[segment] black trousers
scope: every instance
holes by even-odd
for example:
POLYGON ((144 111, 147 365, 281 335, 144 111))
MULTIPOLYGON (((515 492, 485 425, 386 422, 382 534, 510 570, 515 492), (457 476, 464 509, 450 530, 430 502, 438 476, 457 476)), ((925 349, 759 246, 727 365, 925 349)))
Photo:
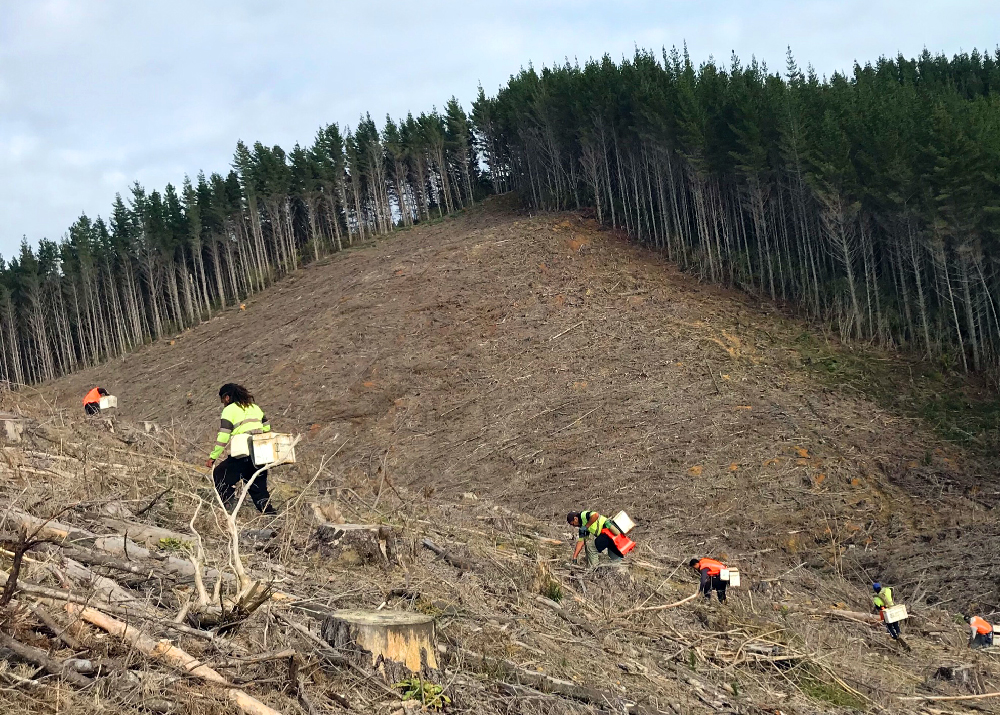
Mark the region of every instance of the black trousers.
POLYGON ((885 624, 888 632, 894 640, 899 638, 901 632, 900 623, 896 622, 891 623, 887 622, 885 624))
POLYGON ((993 646, 993 632, 991 631, 990 633, 984 634, 977 633, 973 640, 973 648, 983 648, 993 646))
POLYGON ((95 415, 100 413, 100 407, 99 403, 88 403, 84 405, 85 413, 88 415, 95 415))
MULTIPOLYGON (((237 493, 236 486, 241 482, 248 482, 257 470, 250 457, 229 457, 214 468, 213 475, 215 486, 224 504, 228 507, 234 505, 237 493)), ((267 485, 267 470, 259 474, 248 490, 248 496, 260 512, 266 514, 277 514, 270 502, 270 496, 267 485)))
POLYGON ((724 581, 718 576, 711 576, 704 584, 702 591, 705 598, 710 598, 711 592, 713 590, 717 591, 719 602, 726 602, 726 589, 728 585, 728 581, 724 581))

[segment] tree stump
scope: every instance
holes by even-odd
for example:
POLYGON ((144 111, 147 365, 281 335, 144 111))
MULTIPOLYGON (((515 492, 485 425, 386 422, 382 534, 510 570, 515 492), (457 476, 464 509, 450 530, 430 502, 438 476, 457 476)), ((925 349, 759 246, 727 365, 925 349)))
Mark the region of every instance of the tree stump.
POLYGON ((16 443, 21 442, 25 427, 26 420, 18 416, 10 415, 0 415, 0 419, 3 423, 3 435, 7 442, 16 443))
POLYGON ((378 564, 382 566, 388 566, 396 561, 396 537, 391 527, 375 525, 343 524, 321 524, 316 529, 312 538, 314 546, 322 555, 336 560, 346 565, 378 564))
POLYGON ((434 617, 412 612, 384 611, 340 610, 327 617, 322 624, 322 636, 332 647, 351 653, 366 666, 382 670, 388 681, 395 682, 404 679, 411 674, 426 672, 437 669, 434 617))
POLYGON ((985 684, 981 676, 975 669, 972 664, 946 664, 938 667, 934 674, 934 679, 949 681, 964 691, 972 693, 980 693, 985 692, 985 684))

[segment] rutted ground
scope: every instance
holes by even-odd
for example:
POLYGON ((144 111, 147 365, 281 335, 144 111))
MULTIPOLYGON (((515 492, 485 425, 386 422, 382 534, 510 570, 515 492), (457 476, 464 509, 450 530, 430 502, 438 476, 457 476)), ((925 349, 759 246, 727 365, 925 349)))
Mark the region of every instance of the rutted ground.
MULTIPOLYGON (((121 397, 121 420, 154 420, 164 428, 161 448, 193 462, 202 461, 217 425, 219 383, 236 380, 250 386, 278 429, 304 433, 303 464, 275 476, 275 492, 287 499, 305 484, 321 457, 340 449, 332 468, 312 488, 343 490, 392 505, 396 520, 430 509, 438 532, 475 546, 466 518, 477 521, 484 547, 497 532, 492 505, 529 517, 549 537, 567 537, 562 516, 571 508, 626 509, 639 524, 640 560, 669 569, 694 555, 710 554, 738 562, 751 583, 786 576, 739 595, 739 616, 696 609, 671 610, 649 633, 679 632, 680 661, 690 652, 707 677, 724 683, 731 674, 745 688, 747 671, 721 668, 689 641, 700 629, 711 643, 732 619, 775 627, 836 665, 848 686, 896 711, 911 711, 892 698, 912 690, 948 659, 970 660, 959 645, 963 631, 930 605, 939 602, 952 613, 973 603, 984 614, 995 608, 1000 570, 991 565, 996 539, 980 468, 970 458, 938 442, 924 425, 878 409, 859 395, 823 388, 800 366, 793 345, 803 326, 737 292, 707 286, 578 215, 519 215, 497 201, 452 220, 407 231, 300 271, 271 290, 193 330, 43 388, 44 398, 75 410, 85 389, 99 383, 121 397), (870 627, 774 613, 781 602, 865 610, 872 578, 891 582, 920 615, 925 635, 913 632, 908 655, 890 648, 884 633, 870 627), (459 525, 451 532, 440 510, 470 493, 481 499, 455 508, 459 525), (887 676, 883 655, 895 659, 887 676)), ((627 608, 624 601, 668 602, 677 592, 664 585, 662 598, 654 592, 653 568, 633 590, 605 596, 596 614, 577 604, 588 619, 627 608)), ((789 676, 773 667, 757 674, 759 687, 748 701, 765 708, 768 689, 789 676)), ((667 669, 635 676, 653 693, 680 677, 667 669)), ((561 564, 568 546, 545 555, 567 588, 577 584, 561 564)), ((651 656, 655 648, 641 638, 627 642, 633 660, 651 656)), ((779 698, 786 713, 830 701, 817 691, 810 706, 779 698)), ((593 677, 614 680, 623 669, 612 663, 593 677)), ((993 661, 979 658, 988 681, 993 661)), ((552 646, 533 648, 553 658, 552 646)), ((670 636, 656 635, 665 650, 670 636)), ((600 635, 621 633, 617 624, 600 635)))

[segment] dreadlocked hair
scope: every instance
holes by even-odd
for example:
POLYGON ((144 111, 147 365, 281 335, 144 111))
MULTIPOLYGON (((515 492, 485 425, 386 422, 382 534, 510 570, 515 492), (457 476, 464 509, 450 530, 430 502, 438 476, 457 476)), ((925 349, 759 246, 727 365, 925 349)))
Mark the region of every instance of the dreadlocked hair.
POLYGON ((254 397, 244 386, 234 383, 226 383, 220 388, 219 393, 220 399, 228 396, 230 404, 236 404, 243 408, 247 408, 254 404, 254 397))

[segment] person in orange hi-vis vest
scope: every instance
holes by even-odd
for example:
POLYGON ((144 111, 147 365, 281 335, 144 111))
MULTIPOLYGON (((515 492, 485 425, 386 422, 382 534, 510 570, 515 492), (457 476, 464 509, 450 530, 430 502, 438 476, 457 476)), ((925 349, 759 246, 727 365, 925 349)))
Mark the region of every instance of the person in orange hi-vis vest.
POLYGON ((110 395, 103 387, 94 387, 83 397, 83 407, 87 415, 94 415, 100 413, 100 397, 110 395))
POLYGON ((700 589, 706 599, 710 599, 712 590, 716 591, 720 603, 726 603, 726 589, 729 584, 721 579, 722 571, 726 566, 717 560, 706 558, 700 559, 691 559, 689 565, 696 571, 700 573, 700 589))
POLYGON ((978 616, 965 616, 965 621, 970 625, 971 629, 969 644, 970 648, 985 648, 993 645, 993 626, 986 620, 978 616))

